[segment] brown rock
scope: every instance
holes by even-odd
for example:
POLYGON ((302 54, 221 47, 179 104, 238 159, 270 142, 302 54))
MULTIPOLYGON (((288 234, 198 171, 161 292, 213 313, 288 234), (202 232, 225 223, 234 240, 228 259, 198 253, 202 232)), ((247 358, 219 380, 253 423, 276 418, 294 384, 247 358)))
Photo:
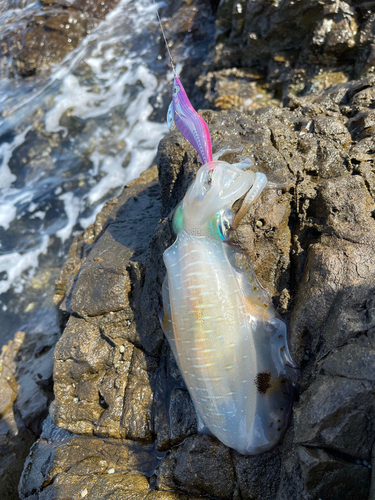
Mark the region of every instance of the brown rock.
POLYGON ((4 72, 9 76, 6 68, 11 68, 11 73, 24 77, 28 77, 44 73, 53 65, 60 62, 67 54, 78 46, 85 36, 93 30, 117 4, 119 0, 78 0, 74 1, 62 0, 45 0, 40 4, 35 4, 30 8, 16 14, 11 14, 12 23, 5 21, 4 29, 0 41, 0 54, 2 58, 4 72))
POLYGON ((78 11, 69 8, 67 11, 57 11, 51 10, 37 16, 28 24, 26 32, 18 35, 18 42, 21 48, 13 57, 13 66, 15 71, 21 76, 30 76, 62 60, 68 52, 76 48, 79 43, 86 34, 86 16, 78 11))
MULTIPOLYGON (((34 446, 30 456, 25 465, 25 469, 33 482, 28 484, 33 486, 35 492, 41 489, 41 480, 43 476, 43 494, 48 498, 60 498, 60 494, 67 495, 81 494, 86 488, 90 498, 103 498, 104 492, 109 495, 112 491, 113 499, 126 492, 126 484, 132 485, 134 488, 147 490, 148 483, 144 475, 150 475, 161 460, 152 446, 139 446, 132 441, 100 438, 86 438, 75 436, 70 432, 57 428, 48 417, 44 425, 42 437, 34 446)), ((24 481, 20 482, 20 494, 22 498, 27 493, 24 481)))
POLYGON ((87 14, 91 17, 99 19, 104 19, 107 13, 114 8, 117 4, 119 0, 109 0, 105 1, 101 0, 75 0, 71 2, 67 0, 42 0, 43 4, 48 6, 52 5, 57 6, 67 7, 71 7, 87 14))
POLYGON ((156 168, 142 175, 138 183, 126 189, 111 212, 97 245, 91 250, 74 279, 69 298, 61 304, 68 312, 73 313, 68 322, 64 334, 55 349, 55 400, 50 411, 56 424, 73 432, 89 435, 97 434, 117 438, 128 438, 142 442, 152 442, 152 416, 154 374, 157 367, 155 359, 133 344, 137 344, 144 349, 155 349, 155 340, 143 343, 141 335, 135 331, 135 320, 130 300, 129 258, 135 266, 140 265, 147 255, 147 240, 157 221, 158 215, 154 209, 157 204, 158 187, 155 181, 156 168), (139 223, 143 224, 136 237, 132 226, 139 223), (129 227, 126 231, 122 230, 124 219, 129 227), (108 267, 108 262, 116 263, 114 267, 108 267), (134 212, 134 205, 140 210, 134 212))
MULTIPOLYGON (((373 42, 374 20, 373 11, 360 5, 344 1, 339 3, 322 3, 315 1, 288 2, 276 4, 259 1, 251 3, 243 1, 227 1, 219 3, 216 18, 215 46, 208 57, 208 67, 211 74, 220 74, 223 70, 234 71, 239 68, 258 72, 267 82, 267 87, 273 89, 279 97, 286 98, 288 92, 304 94, 308 91, 321 91, 321 80, 316 78, 319 73, 324 75, 327 82, 324 86, 335 84, 336 74, 343 74, 348 78, 353 78, 353 69, 357 79, 361 75, 373 72, 373 51, 369 44, 373 42)), ((229 84, 233 78, 227 78, 229 84)), ((213 78, 208 74, 207 79, 213 78)))

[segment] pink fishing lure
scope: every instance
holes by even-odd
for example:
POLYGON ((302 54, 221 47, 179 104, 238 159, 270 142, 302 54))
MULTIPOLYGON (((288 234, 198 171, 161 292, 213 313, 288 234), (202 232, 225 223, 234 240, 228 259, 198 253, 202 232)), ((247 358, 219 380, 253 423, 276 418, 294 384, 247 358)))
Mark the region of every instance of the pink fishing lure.
POLYGON ((169 130, 174 120, 177 127, 182 134, 194 147, 197 151, 203 165, 212 161, 212 150, 211 139, 208 127, 206 123, 203 119, 195 110, 191 104, 185 91, 177 75, 174 79, 172 97, 172 101, 168 109, 167 119, 169 130))

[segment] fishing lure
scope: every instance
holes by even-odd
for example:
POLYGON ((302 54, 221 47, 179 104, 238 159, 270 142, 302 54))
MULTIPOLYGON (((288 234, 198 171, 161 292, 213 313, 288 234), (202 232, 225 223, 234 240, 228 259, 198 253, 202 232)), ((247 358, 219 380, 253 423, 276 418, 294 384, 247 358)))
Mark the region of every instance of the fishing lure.
POLYGON ((172 94, 172 100, 169 107, 167 115, 167 123, 170 130, 173 120, 182 134, 195 148, 201 160, 202 164, 206 164, 212 161, 212 152, 211 139, 208 127, 206 123, 199 114, 195 112, 179 79, 175 75, 172 94))
POLYGON ((268 183, 265 174, 243 169, 251 165, 249 158, 233 165, 218 160, 229 149, 221 150, 212 157, 211 142, 208 126, 191 105, 180 81, 175 73, 171 103, 167 116, 169 128, 175 122, 180 131, 196 149, 203 164, 173 216, 173 228, 177 236, 176 241, 162 254, 167 271, 162 288, 163 310, 161 323, 195 407, 199 433, 211 433, 226 445, 246 455, 267 451, 278 443, 287 426, 293 401, 293 391, 299 377, 299 371, 289 354, 286 324, 278 315, 267 293, 259 284, 245 251, 229 242, 229 235, 259 196, 268 183), (232 204, 244 196, 244 201, 236 215, 232 210, 232 204))

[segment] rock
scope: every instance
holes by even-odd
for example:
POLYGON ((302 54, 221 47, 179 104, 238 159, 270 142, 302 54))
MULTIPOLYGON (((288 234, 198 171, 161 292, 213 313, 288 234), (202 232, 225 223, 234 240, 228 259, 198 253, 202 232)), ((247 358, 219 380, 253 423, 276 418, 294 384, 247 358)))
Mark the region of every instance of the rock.
MULTIPOLYGON (((160 14, 163 19, 163 28, 165 32, 174 61, 178 62, 183 61, 182 69, 179 75, 184 84, 184 88, 195 106, 202 105, 202 96, 195 85, 195 81, 199 78, 202 72, 210 47, 214 43, 215 31, 215 15, 217 0, 210 1, 204 0, 195 0, 192 2, 189 0, 178 0, 167 3, 159 9, 160 14)), ((168 56, 163 38, 159 35, 160 51, 164 58, 168 56)), ((167 90, 167 105, 169 105, 170 95, 167 90)))
POLYGON ((88 476, 77 475, 66 473, 61 473, 52 484, 46 487, 42 495, 34 495, 28 498, 32 500, 39 498, 46 500, 64 500, 67 498, 89 498, 95 500, 101 500, 104 498, 110 498, 114 500, 121 500, 125 498, 131 498, 135 500, 153 499, 154 500, 174 500, 181 497, 169 492, 149 491, 149 484, 145 476, 141 474, 112 474, 104 476, 101 474, 91 474, 88 476))
MULTIPOLYGON (((256 75, 264 89, 271 90, 277 98, 285 100, 289 92, 298 95, 308 92, 318 92, 324 87, 374 73, 374 45, 373 41, 374 17, 372 9, 365 9, 362 5, 344 1, 329 4, 315 1, 272 3, 261 1, 252 2, 227 0, 218 3, 215 25, 215 43, 206 62, 208 72, 203 75, 198 84, 204 91, 212 104, 217 101, 219 105, 243 107, 243 101, 236 104, 225 98, 229 95, 223 89, 230 87, 237 86, 238 96, 242 94, 241 78, 235 74, 239 72, 256 75)), ((257 105, 257 100, 247 97, 254 101, 251 106, 257 105)))
POLYGON ((197 423, 195 409, 178 369, 176 363, 170 350, 167 350, 167 356, 162 356, 156 380, 154 398, 154 431, 156 435, 156 441, 158 450, 163 451, 167 451, 173 446, 180 444, 188 437, 197 433, 197 423))
POLYGON ((302 395, 300 405, 295 414, 295 442, 312 446, 317 446, 334 451, 345 453, 354 458, 370 460, 371 450, 371 439, 374 434, 373 422, 370 420, 374 410, 373 384, 365 380, 355 380, 345 377, 318 377, 302 395))
POLYGON ((350 463, 320 449, 308 448, 301 447, 298 451, 298 457, 300 461, 304 482, 309 488, 314 498, 338 498, 342 497, 349 500, 364 500, 368 498, 368 485, 371 472, 367 467, 354 463, 350 463))
POLYGON ((42 7, 37 6, 29 10, 29 14, 20 15, 16 23, 5 30, 0 41, 1 55, 10 61, 6 64, 11 67, 14 74, 24 77, 28 77, 44 73, 53 65, 61 61, 68 53, 76 48, 87 34, 91 32, 107 14, 111 10, 117 5, 118 0, 78 0, 74 1, 54 0, 43 0, 42 7))
MULTIPOLYGON (((25 465, 27 476, 23 476, 19 489, 20 497, 24 498, 28 488, 32 487, 34 492, 31 498, 36 497, 42 489, 41 499, 53 499, 79 496, 84 497, 101 499, 105 497, 119 499, 128 491, 137 490, 140 499, 145 497, 148 487, 148 482, 145 476, 151 474, 162 458, 151 445, 140 447, 132 441, 100 438, 83 438, 56 427, 48 417, 43 425, 43 432, 40 439, 33 447, 25 465), (25 477, 29 478, 26 485, 24 481, 25 477), (86 490, 86 496, 81 494, 86 490)), ((158 494, 156 498, 169 498, 169 495, 158 494)))
POLYGON ((16 42, 21 48, 13 57, 13 67, 15 72, 24 77, 31 76, 50 66, 62 60, 66 54, 78 46, 79 43, 86 34, 86 15, 72 9, 66 11, 49 11, 37 16, 28 24, 26 33, 22 33, 16 37, 16 42))
MULTIPOLYGON (((60 277, 56 298, 60 303, 63 332, 55 351, 55 397, 50 413, 53 423, 35 446, 22 474, 21 498, 37 500, 80 496, 92 498, 143 498, 147 496, 182 498, 186 495, 256 500, 367 499, 370 491, 372 450, 375 434, 375 280, 374 242, 375 238, 372 129, 370 124, 375 80, 370 77, 359 82, 341 83, 318 94, 305 97, 291 96, 289 108, 260 108, 244 113, 206 111, 202 113, 210 127, 214 151, 226 145, 243 146, 243 154, 253 159, 255 168, 263 172, 274 182, 283 183, 284 188, 266 190, 244 219, 233 239, 247 249, 259 280, 269 292, 278 311, 290 321, 292 354, 303 370, 294 409, 294 417, 280 446, 268 453, 244 458, 209 435, 197 435, 194 408, 159 324, 160 290, 164 275, 163 252, 173 241, 171 218, 198 168, 197 153, 179 133, 171 132, 160 144, 158 154, 158 174, 155 167, 145 173, 104 209, 95 226, 87 229, 75 242, 67 264, 60 277), (119 442, 123 448, 123 466, 118 470, 107 457, 117 457, 119 442), (110 477, 109 468, 114 468, 115 482, 110 477), (66 430, 58 432, 55 424, 66 430)), ((232 162, 236 154, 228 154, 225 159, 232 162)))
POLYGON ((86 14, 86 17, 91 17, 95 18, 99 20, 104 19, 107 13, 111 10, 117 5, 118 1, 114 0, 102 1, 104 0, 75 0, 71 1, 67 0, 42 0, 43 5, 52 6, 50 5, 66 8, 71 7, 86 14))
POLYGON ((250 109, 257 109, 266 106, 280 106, 280 100, 274 97, 273 93, 268 91, 264 77, 257 71, 244 68, 231 68, 215 71, 210 71, 205 75, 201 75, 196 83, 196 85, 204 95, 205 100, 210 109, 222 110, 237 109, 240 111, 246 111, 250 109))
POLYGON ((109 437, 133 439, 140 442, 152 442, 151 421, 155 373, 157 365, 154 355, 161 345, 162 337, 160 332, 158 338, 143 340, 142 333, 136 327, 137 320, 131 306, 131 275, 139 271, 142 275, 142 267, 147 255, 148 242, 158 221, 158 200, 159 190, 156 180, 156 167, 141 176, 137 184, 128 187, 114 205, 97 244, 92 248, 78 272, 74 274, 74 282, 62 307, 70 316, 65 329, 65 335, 57 345, 55 352, 55 400, 50 411, 56 424, 73 432, 89 435, 98 434, 109 437))
POLYGON ((15 334, 14 338, 2 347, 0 358, 0 487, 2 500, 13 500, 17 495, 17 487, 25 459, 33 442, 40 435, 42 423, 48 411, 48 406, 52 398, 53 347, 57 335, 35 334, 28 334, 20 331, 15 334))
POLYGON ((238 481, 240 497, 246 500, 260 499, 265 500, 270 500, 275 498, 279 488, 280 478, 281 454, 281 448, 277 447, 276 449, 258 456, 246 457, 236 452, 233 453, 233 463, 236 477, 238 481))
POLYGON ((233 466, 229 449, 212 436, 202 435, 187 438, 179 447, 173 448, 171 452, 161 466, 157 469, 157 478, 156 485, 157 489, 170 491, 177 489, 190 494, 203 495, 208 495, 225 500, 231 499, 234 485, 234 473, 233 466))
POLYGON ((296 454, 289 457, 285 464, 288 469, 289 474, 282 476, 281 485, 277 498, 281 500, 286 500, 291 497, 289 495, 292 490, 298 498, 326 498, 339 499, 340 497, 352 500, 367 500, 368 496, 368 485, 370 481, 371 472, 368 467, 362 464, 347 461, 329 452, 319 449, 301 446, 296 448, 296 454))

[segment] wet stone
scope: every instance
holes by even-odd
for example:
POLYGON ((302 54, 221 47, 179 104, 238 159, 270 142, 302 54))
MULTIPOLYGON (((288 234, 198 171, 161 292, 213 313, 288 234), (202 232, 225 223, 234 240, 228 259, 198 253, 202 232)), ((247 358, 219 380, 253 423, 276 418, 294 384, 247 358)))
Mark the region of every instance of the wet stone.
POLYGON ((179 491, 197 495, 209 495, 221 499, 231 499, 234 483, 234 473, 229 449, 222 444, 215 438, 205 435, 198 435, 196 436, 187 438, 180 446, 173 448, 171 452, 160 467, 156 470, 157 480, 156 484, 158 489, 167 491, 178 487, 179 491))
POLYGON ((0 42, 1 52, 4 62, 10 69, 11 76, 31 77, 45 73, 55 64, 59 62, 71 51, 78 47, 84 37, 94 29, 117 4, 119 0, 78 0, 74 1, 62 0, 44 0, 39 4, 34 6, 22 15, 20 14, 14 25, 5 29, 0 42))
POLYGON ((128 294, 130 291, 130 281, 126 269, 121 269, 121 267, 107 266, 97 263, 90 262, 86 265, 83 265, 79 272, 71 298, 67 300, 67 307, 74 313, 84 316, 96 316, 111 312, 116 312, 120 310, 125 309, 128 303, 128 294), (87 292, 88 288, 90 291, 89 295, 87 292))
MULTIPOLYGON (((267 87, 275 90, 285 99, 289 91, 299 94, 323 89, 316 76, 324 73, 328 85, 338 83, 335 75, 340 73, 344 75, 343 81, 353 77, 353 68, 356 78, 373 72, 373 62, 369 46, 373 42, 374 18, 371 9, 365 11, 360 5, 344 1, 339 3, 324 3, 303 1, 296 4, 287 3, 279 4, 260 2, 251 3, 226 1, 219 3, 216 18, 216 27, 215 46, 208 59, 209 72, 204 78, 208 81, 212 80, 212 74, 221 74, 225 71, 234 71, 239 68, 258 72, 258 77, 267 80, 267 87)), ((229 76, 228 85, 234 79, 229 76)), ((215 81, 210 87, 215 88, 215 81)))
POLYGON ((268 500, 273 500, 276 496, 279 486, 280 480, 281 450, 278 446, 276 449, 258 456, 250 457, 245 457, 236 452, 233 453, 233 464, 237 480, 238 480, 240 495, 245 500, 261 499, 268 500))
POLYGON ((375 406, 375 400, 373 395, 374 387, 373 382, 342 377, 319 376, 301 396, 300 404, 295 411, 295 442, 312 446, 318 446, 348 454, 353 457, 370 460, 372 443, 375 433, 374 423, 371 419, 375 406))
POLYGON ((65 7, 73 7, 76 9, 85 13, 89 16, 99 19, 104 19, 107 13, 111 10, 117 5, 118 1, 114 0, 109 0, 105 1, 101 0, 75 0, 71 1, 67 0, 42 0, 43 5, 51 5, 65 7))
POLYGON ((187 436, 196 434, 197 430, 197 421, 194 407, 172 354, 170 348, 166 348, 166 354, 161 357, 160 363, 156 375, 156 379, 154 397, 154 431, 156 435, 156 445, 158 450, 163 451, 169 450, 172 446, 181 443, 187 436))
POLYGON ((70 10, 57 12, 53 10, 36 16, 28 25, 26 33, 21 33, 19 43, 21 46, 20 50, 13 56, 13 67, 15 72, 24 77, 31 76, 44 69, 48 68, 52 64, 61 61, 67 53, 77 47, 79 43, 86 34, 86 26, 87 20, 85 15, 81 12, 70 9, 70 10))
POLYGON ((187 390, 176 388, 172 393, 170 401, 169 413, 170 417, 171 439, 170 445, 173 445, 184 440, 187 437, 197 432, 197 421, 194 406, 187 390))
MULTIPOLYGON (((147 475, 151 474, 162 458, 162 454, 155 453, 153 446, 139 446, 132 441, 100 438, 88 438, 77 436, 54 425, 49 417, 44 423, 43 432, 40 439, 34 446, 31 454, 25 465, 25 469, 29 472, 20 483, 20 493, 22 497, 27 484, 30 488, 33 484, 36 491, 40 490, 40 477, 44 474, 44 483, 43 488, 47 487, 42 494, 50 498, 57 492, 50 485, 57 480, 67 487, 69 478, 80 487, 84 484, 84 479, 90 476, 99 478, 104 475, 105 488, 122 481, 124 476, 130 472, 147 475)), ((98 486, 98 479, 93 484, 98 486)))
POLYGON ((297 455, 300 461, 303 480, 305 485, 309 490, 314 498, 344 498, 350 500, 367 500, 368 496, 368 486, 371 474, 369 468, 363 465, 343 460, 330 453, 323 450, 313 448, 299 447, 297 451, 297 455))
POLYGON ((151 438, 152 378, 152 374, 156 368, 155 360, 128 342, 122 342, 123 351, 101 334, 100 328, 82 319, 71 317, 66 327, 64 337, 59 341, 55 351, 55 391, 56 399, 51 408, 51 413, 56 424, 76 433, 88 435, 96 434, 114 437, 130 438, 143 442, 150 442, 151 438))
POLYGON ((42 423, 46 416, 49 404, 52 398, 53 343, 58 333, 47 335, 39 333, 29 334, 20 331, 15 334, 14 338, 2 347, 0 358, 0 489, 3 500, 11 500, 17 497, 17 487, 25 459, 33 442, 40 435, 42 423))

